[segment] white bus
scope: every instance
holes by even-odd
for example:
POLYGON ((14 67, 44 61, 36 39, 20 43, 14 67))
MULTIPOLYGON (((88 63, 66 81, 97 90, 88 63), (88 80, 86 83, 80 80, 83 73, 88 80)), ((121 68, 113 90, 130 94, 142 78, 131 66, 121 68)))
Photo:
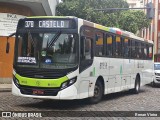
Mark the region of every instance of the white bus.
POLYGON ((110 28, 75 17, 62 17, 48 16, 46 17, 41 16, 37 17, 30 17, 19 20, 16 33, 15 49, 13 69, 13 78, 12 91, 13 95, 27 97, 46 99, 68 100, 88 98, 91 103, 96 103, 100 101, 103 95, 131 89, 136 93, 140 91, 140 86, 150 83, 153 79, 153 42, 136 36, 134 34, 115 28, 110 28))

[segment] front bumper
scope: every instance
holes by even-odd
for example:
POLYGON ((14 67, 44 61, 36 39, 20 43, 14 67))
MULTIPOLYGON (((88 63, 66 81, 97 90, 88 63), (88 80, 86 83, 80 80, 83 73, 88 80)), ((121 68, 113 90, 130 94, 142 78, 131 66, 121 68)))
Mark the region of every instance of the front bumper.
POLYGON ((29 88, 25 88, 27 87, 23 88, 21 87, 20 89, 16 86, 14 82, 12 80, 12 94, 17 96, 28 97, 34 98, 45 99, 49 99, 62 100, 66 100, 77 99, 78 95, 77 94, 77 89, 74 85, 74 84, 62 90, 54 89, 50 90, 52 89, 49 90, 48 88, 48 92, 46 91, 47 94, 43 95, 33 95, 32 92, 33 89, 29 88), (28 94, 30 95, 27 95, 28 94))
POLYGON ((155 75, 154 83, 160 83, 160 76, 155 75))

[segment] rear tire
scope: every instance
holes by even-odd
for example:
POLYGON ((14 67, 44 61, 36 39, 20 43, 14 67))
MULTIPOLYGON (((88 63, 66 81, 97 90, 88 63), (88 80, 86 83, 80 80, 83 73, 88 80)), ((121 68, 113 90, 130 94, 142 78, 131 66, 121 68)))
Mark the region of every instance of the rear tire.
POLYGON ((135 86, 133 90, 132 90, 134 94, 138 94, 140 91, 140 79, 137 75, 135 82, 135 86))
POLYGON ((94 104, 98 103, 102 98, 103 94, 103 87, 102 83, 98 80, 95 85, 94 90, 94 96, 90 98, 89 99, 89 103, 94 104))

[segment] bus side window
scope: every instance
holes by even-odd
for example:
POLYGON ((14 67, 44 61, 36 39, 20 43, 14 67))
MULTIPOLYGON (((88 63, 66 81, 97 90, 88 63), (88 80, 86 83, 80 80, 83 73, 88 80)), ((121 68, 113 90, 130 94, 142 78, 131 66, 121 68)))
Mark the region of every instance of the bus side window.
POLYGON ((123 55, 125 58, 129 57, 129 42, 128 38, 125 38, 123 42, 124 42, 123 45, 124 46, 123 49, 123 55))
POLYGON ((92 58, 92 49, 91 51, 92 47, 92 39, 84 37, 81 37, 81 60, 93 59, 92 58))
POLYGON ((116 36, 115 45, 115 56, 117 57, 121 57, 121 43, 122 41, 120 36, 116 36))
POLYGON ((147 46, 148 45, 144 44, 144 58, 147 59, 147 46))
POLYGON ((132 47, 131 50, 131 58, 135 59, 136 57, 136 50, 135 45, 135 41, 132 41, 131 46, 132 47))
POLYGON ((152 59, 153 53, 153 46, 149 44, 149 52, 148 59, 152 59))
POLYGON ((136 50, 135 48, 136 52, 136 56, 134 56, 138 59, 142 58, 141 57, 141 46, 140 42, 135 42, 135 46, 136 50))
POLYGON ((113 45, 113 36, 108 34, 107 33, 106 40, 106 55, 111 57, 113 54, 112 55, 113 48, 112 43, 113 45))
POLYGON ((141 59, 146 59, 146 53, 145 44, 143 43, 141 43, 141 59))
POLYGON ((96 44, 95 48, 96 46, 95 51, 95 55, 98 56, 102 56, 104 54, 103 50, 104 50, 103 46, 104 47, 103 43, 104 39, 103 41, 104 37, 104 36, 102 32, 96 31, 95 38, 96 36, 96 44))
POLYGON ((92 59, 92 58, 91 45, 92 47, 91 39, 87 39, 89 38, 85 39, 85 59, 92 59))

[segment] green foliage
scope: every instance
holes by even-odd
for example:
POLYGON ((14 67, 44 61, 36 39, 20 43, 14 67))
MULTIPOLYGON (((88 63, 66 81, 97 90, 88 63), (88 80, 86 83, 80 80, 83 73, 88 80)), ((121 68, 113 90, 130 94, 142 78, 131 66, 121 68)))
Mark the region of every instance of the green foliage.
POLYGON ((117 10, 99 11, 94 10, 96 9, 115 8, 127 8, 129 7, 127 2, 124 0, 63 0, 63 3, 61 3, 57 6, 56 13, 57 11, 57 15, 64 16, 74 16, 91 21, 96 23, 101 24, 108 27, 117 27, 121 29, 129 31, 135 33, 145 27, 149 26, 150 20, 147 19, 146 16, 143 11, 135 10, 117 10))
POLYGON ((125 30, 130 31, 134 33, 135 33, 139 30, 141 30, 141 29, 149 26, 150 22, 150 19, 149 21, 143 11, 137 10, 127 10, 129 11, 125 11, 121 13, 121 19, 119 21, 120 28, 124 29, 125 30))

